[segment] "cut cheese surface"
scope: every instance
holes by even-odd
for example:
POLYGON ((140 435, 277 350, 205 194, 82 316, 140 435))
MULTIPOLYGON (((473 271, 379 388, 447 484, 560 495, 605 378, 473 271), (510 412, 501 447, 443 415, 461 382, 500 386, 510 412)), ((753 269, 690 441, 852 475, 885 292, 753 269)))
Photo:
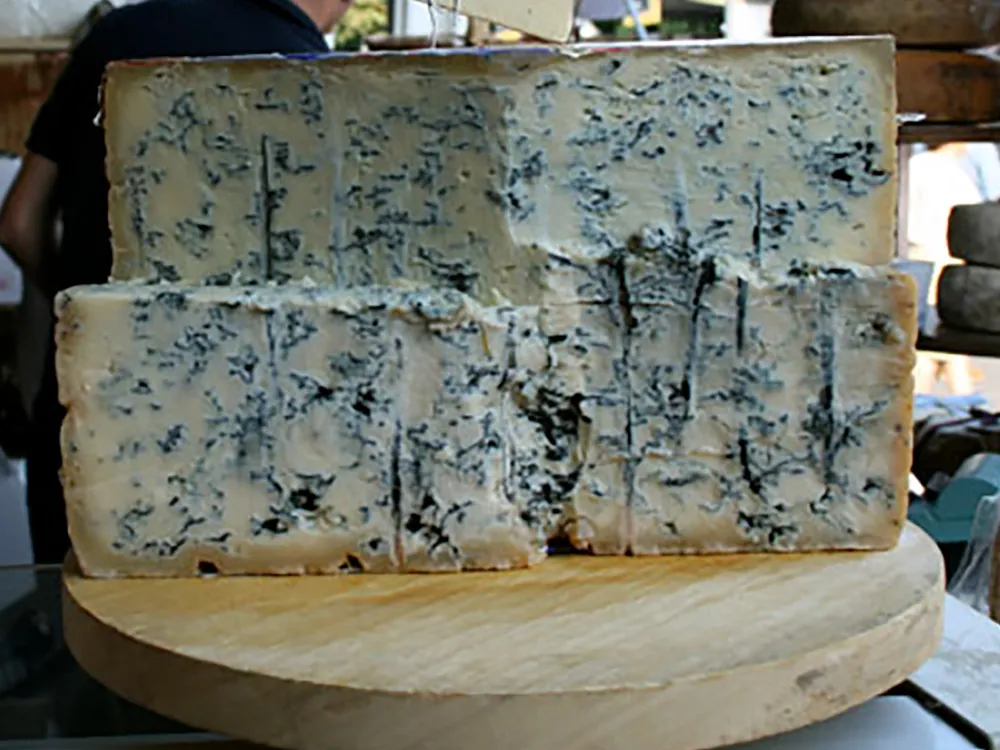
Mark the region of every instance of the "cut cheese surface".
POLYGON ((208 573, 447 572, 525 568, 557 546, 603 555, 888 548, 897 541, 906 512, 917 293, 908 277, 889 271, 896 215, 895 72, 891 37, 743 43, 664 43, 114 63, 103 89, 115 281, 66 291, 57 299, 59 396, 66 406, 63 476, 73 543, 84 571, 95 576, 183 576, 208 573))
POLYGON ((526 567, 543 559, 546 545, 559 540, 598 554, 885 548, 896 542, 905 515, 916 294, 909 277, 877 269, 797 267, 795 272, 767 280, 741 277, 705 257, 689 269, 699 282, 653 301, 633 302, 625 261, 610 269, 624 282, 614 302, 485 308, 459 292, 376 288, 342 291, 299 285, 255 288, 120 284, 72 289, 57 300, 60 397, 69 410, 63 430, 64 478, 73 542, 82 566, 90 575, 191 575, 195 573, 435 572, 526 567))
POLYGON ((539 560, 544 539, 539 537, 534 524, 526 523, 509 491, 510 460, 514 449, 508 423, 515 408, 512 398, 518 383, 517 368, 543 368, 545 361, 541 351, 518 360, 510 336, 523 314, 522 332, 537 336, 535 310, 466 312, 460 297, 426 295, 406 312, 405 331, 397 334, 393 343, 402 362, 406 385, 400 398, 396 477, 401 525, 399 542, 405 571, 490 570, 523 567, 539 560))
POLYGON ((315 59, 257 58, 112 64, 106 78, 105 105, 115 279, 251 283, 305 279, 346 287, 400 282, 454 288, 486 303, 607 302, 607 291, 571 271, 593 260, 614 257, 638 242, 652 220, 672 245, 725 257, 749 269, 782 269, 798 256, 819 262, 886 263, 891 255, 895 209, 895 99, 892 39, 866 38, 743 44, 662 44, 337 56, 315 59))
POLYGON ((689 298, 635 306, 629 366, 633 399, 630 427, 637 462, 632 499, 633 553, 725 551, 738 548, 801 549, 883 546, 897 538, 905 517, 910 452, 913 351, 916 334, 914 285, 907 276, 891 273, 802 270, 802 274, 767 286, 727 276, 709 260, 697 267, 697 280, 676 295, 689 298))
MULTIPOLYGON (((554 404, 563 405, 554 415, 573 420, 572 442, 566 446, 558 433, 548 438, 542 458, 554 458, 564 467, 561 472, 547 462, 545 476, 560 476, 569 471, 575 476, 563 522, 569 539, 575 547, 601 554, 624 554, 629 546, 628 525, 631 461, 628 421, 629 383, 626 369, 629 321, 626 307, 617 298, 615 303, 549 307, 542 312, 541 328, 549 344, 550 367, 537 378, 539 390, 554 404), (552 443, 558 452, 553 454, 552 443)), ((541 408, 542 417, 554 411, 541 408)))
POLYGON ((488 344, 491 334, 503 335, 507 326, 462 298, 372 289, 346 297, 335 292, 293 287, 237 291, 200 287, 118 285, 73 289, 59 299, 58 361, 61 398, 69 409, 63 431, 64 478, 72 538, 82 566, 90 575, 184 575, 206 570, 241 573, 425 570, 523 566, 540 557, 541 544, 500 489, 507 440, 499 416, 508 392, 495 387, 507 367, 502 341, 494 350, 488 344))

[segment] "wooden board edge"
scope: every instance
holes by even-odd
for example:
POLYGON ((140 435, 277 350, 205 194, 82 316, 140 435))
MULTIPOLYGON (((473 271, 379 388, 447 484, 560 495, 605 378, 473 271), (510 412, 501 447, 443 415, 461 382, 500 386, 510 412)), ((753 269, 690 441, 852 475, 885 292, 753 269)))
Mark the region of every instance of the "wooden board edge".
POLYGON ((526 750, 583 740, 611 750, 663 750, 664 731, 671 733, 670 750, 700 750, 770 736, 822 721, 860 704, 902 683, 938 649, 943 631, 945 585, 943 563, 937 580, 906 610, 869 631, 810 654, 735 670, 725 675, 725 689, 720 692, 721 675, 703 675, 661 686, 633 690, 512 696, 417 696, 371 692, 278 679, 186 657, 139 641, 108 626, 75 599, 64 576, 63 601, 66 640, 72 654, 89 674, 119 695, 146 708, 192 726, 288 750, 321 750, 334 735, 344 747, 378 746, 390 750, 411 746, 415 737, 432 735, 439 750, 495 746, 497 736, 526 750), (724 704, 727 710, 727 727, 719 728, 717 708, 724 704), (691 717, 687 724, 663 722, 666 715, 691 717), (760 705, 782 706, 781 711, 762 712, 760 705))
POLYGON ((899 111, 919 113, 925 117, 924 123, 973 123, 1000 120, 1000 63, 973 52, 902 48, 896 50, 896 67, 899 111))

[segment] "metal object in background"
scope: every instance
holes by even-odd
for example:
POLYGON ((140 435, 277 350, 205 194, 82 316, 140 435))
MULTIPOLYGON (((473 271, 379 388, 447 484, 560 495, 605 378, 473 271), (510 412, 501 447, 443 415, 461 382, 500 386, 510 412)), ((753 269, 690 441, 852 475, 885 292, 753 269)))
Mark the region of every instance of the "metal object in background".
POLYGON ((639 40, 644 40, 648 39, 648 34, 644 26, 641 21, 639 12, 634 0, 623 0, 625 6, 635 25, 637 36, 639 40))

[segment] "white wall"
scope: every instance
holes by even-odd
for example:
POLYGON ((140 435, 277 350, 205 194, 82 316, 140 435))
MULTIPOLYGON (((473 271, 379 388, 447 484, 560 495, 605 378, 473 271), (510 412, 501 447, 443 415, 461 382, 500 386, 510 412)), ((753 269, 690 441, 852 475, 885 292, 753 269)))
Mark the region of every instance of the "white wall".
MULTIPOLYGON (((50 304, 41 293, 24 283, 21 272, 0 246, 0 306, 20 306, 18 346, 16 357, 18 364, 18 379, 22 386, 22 397, 25 408, 29 413, 41 376, 51 317, 50 304)), ((8 189, 15 176, 20 165, 20 159, 0 158, 0 202, 5 197, 8 189)))
MULTIPOLYGON (((97 4, 99 0, 0 0, 0 38, 69 37, 73 35, 91 9, 97 4)), ((111 0, 114 5, 124 5, 140 0, 111 0)))
POLYGON ((725 31, 727 39, 743 41, 766 38, 771 35, 771 4, 764 2, 748 2, 748 0, 727 0, 725 31))
POLYGON ((0 306, 15 306, 19 304, 23 295, 23 280, 20 270, 1 247, 0 249, 0 306))
MULTIPOLYGON (((0 567, 30 564, 33 560, 30 539, 25 492, 25 466, 23 461, 7 462, 0 454, 0 567)), ((20 271, 6 253, 0 247, 0 305, 17 306, 22 300, 23 283, 20 271)), ((0 607, 30 590, 31 579, 13 581, 14 576, 9 576, 0 592, 0 607), (7 590, 14 583, 13 590, 7 590)), ((4 197, 20 166, 20 159, 0 158, 0 202, 4 197)), ((21 362, 24 336, 20 336, 17 357, 21 362)), ((25 376, 19 372, 19 379, 25 376)))
MULTIPOLYGON (((19 304, 22 298, 23 280, 19 269, 4 251, 0 247, 0 306, 15 306, 19 304)), ((20 160, 0 157, 0 200, 5 195, 19 168, 20 160)))
POLYGON ((393 35, 427 36, 432 33, 431 13, 436 12, 438 36, 465 35, 468 27, 468 19, 463 15, 440 9, 454 7, 454 0, 438 0, 439 10, 432 11, 428 4, 414 0, 393 0, 393 35))
MULTIPOLYGON (((764 38, 770 35, 771 4, 765 0, 727 0, 727 37, 742 40, 764 38)), ((393 7, 393 35, 427 35, 431 33, 430 9, 427 4, 418 0, 391 0, 393 7)), ((591 6, 595 16, 605 16, 608 6, 615 4, 623 5, 620 0, 586 0, 586 5, 591 6)), ((448 11, 438 11, 439 23, 438 32, 443 35, 449 33, 452 14, 448 11)), ((455 33, 465 34, 467 26, 467 19, 461 15, 455 33)), ((439 0, 441 7, 452 7, 453 0, 439 0)))

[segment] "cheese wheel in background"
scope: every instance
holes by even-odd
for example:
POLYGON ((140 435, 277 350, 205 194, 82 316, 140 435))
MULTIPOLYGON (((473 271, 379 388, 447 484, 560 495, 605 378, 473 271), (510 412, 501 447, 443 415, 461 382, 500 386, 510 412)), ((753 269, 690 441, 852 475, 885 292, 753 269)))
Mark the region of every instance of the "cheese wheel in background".
POLYGON ((49 52, 34 54, 25 52, 0 54, 0 105, 2 113, 0 120, 0 153, 4 152, 8 155, 23 154, 25 143, 39 108, 45 100, 61 73, 66 59, 66 54, 49 52))
POLYGON ((960 123, 990 122, 1000 120, 1000 64, 980 54, 940 50, 899 49, 897 53, 896 61, 898 100, 898 111, 906 113, 922 113, 929 122, 960 123))
POLYGON ((950 327, 986 333, 1000 333, 1000 269, 965 265, 952 265, 944 268, 939 279, 937 299, 937 309, 940 320, 950 327))
POLYGON ((892 34, 900 46, 968 48, 1000 42, 1000 24, 993 23, 989 13, 976 12, 972 0, 775 0, 772 16, 772 31, 775 36, 806 36, 892 34))
POLYGON ((1000 268, 1000 203, 991 202, 972 205, 957 205, 952 209, 949 220, 948 237, 949 252, 953 257, 961 259, 972 265, 1000 268))

